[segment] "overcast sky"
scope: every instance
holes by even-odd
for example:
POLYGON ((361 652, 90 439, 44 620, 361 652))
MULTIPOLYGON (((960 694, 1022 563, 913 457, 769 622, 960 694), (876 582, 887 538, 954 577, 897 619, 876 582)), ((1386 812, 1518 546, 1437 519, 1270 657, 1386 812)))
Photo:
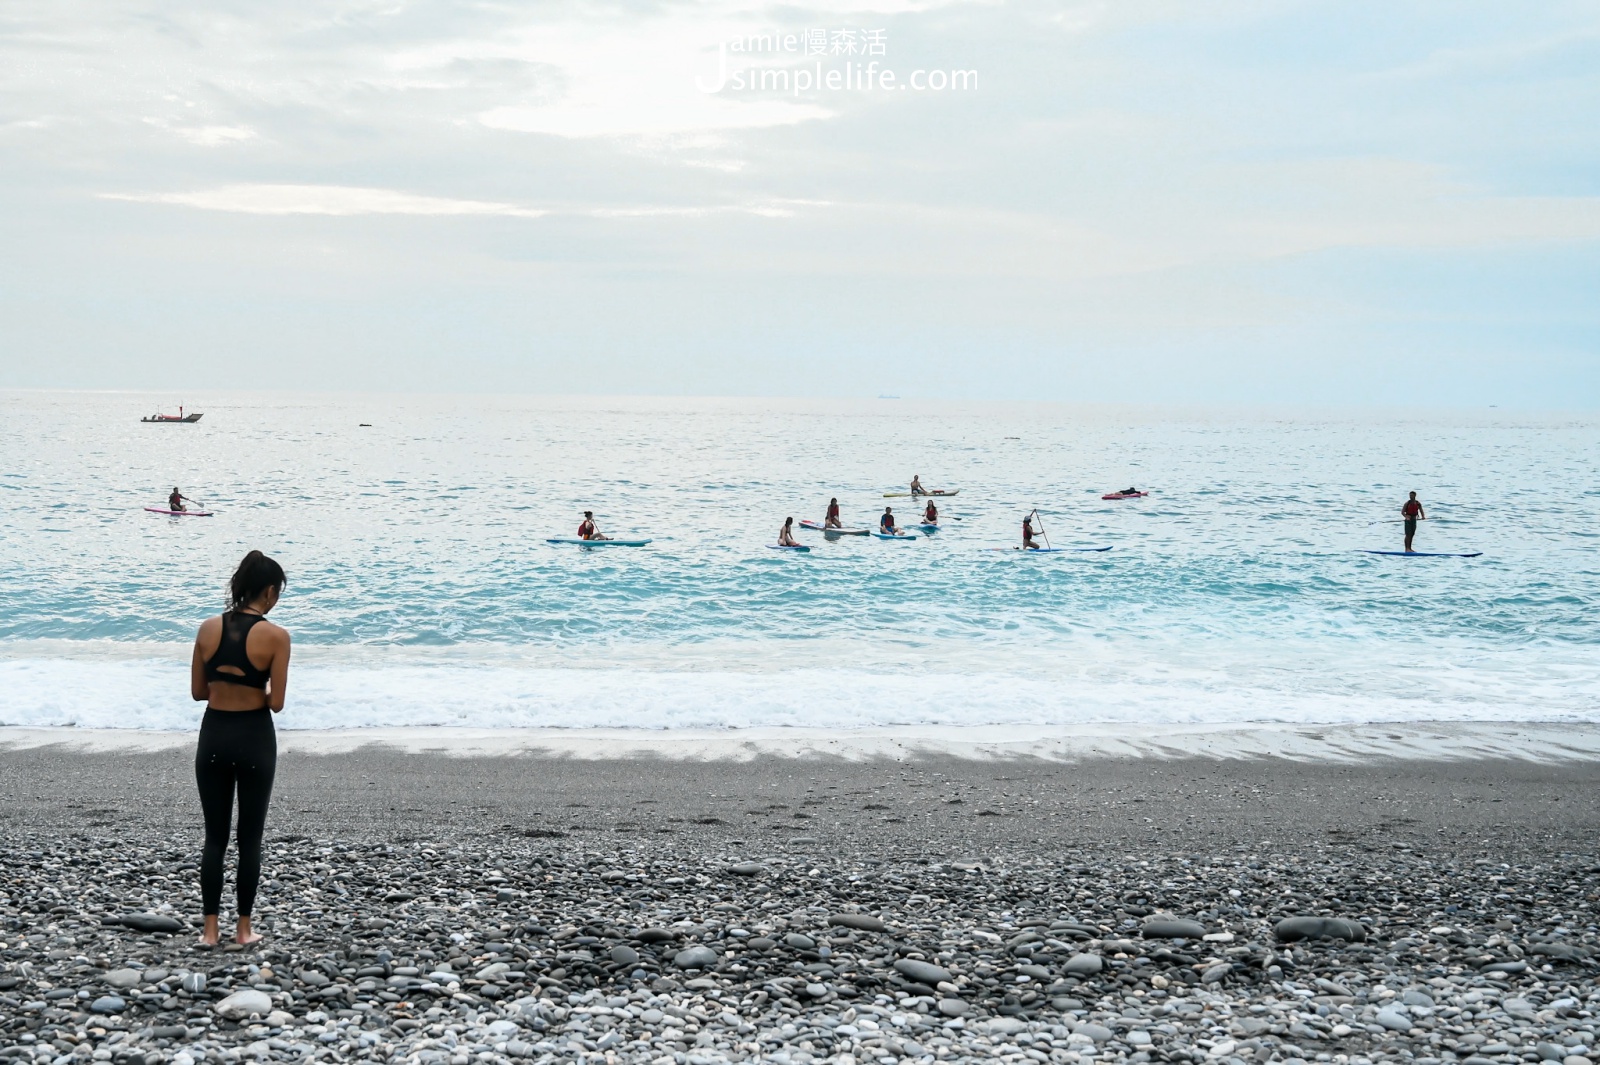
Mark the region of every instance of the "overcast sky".
POLYGON ((1600 6, 1578 3, 938 3, 500 3, 7 0, 0 20, 0 386, 183 390, 222 387, 931 397, 1600 407, 1600 6))

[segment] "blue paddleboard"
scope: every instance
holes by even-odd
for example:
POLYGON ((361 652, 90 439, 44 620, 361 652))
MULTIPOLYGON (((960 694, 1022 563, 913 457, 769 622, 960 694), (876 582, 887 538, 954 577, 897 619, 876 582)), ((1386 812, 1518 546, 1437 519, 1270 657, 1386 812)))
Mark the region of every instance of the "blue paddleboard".
POLYGON ((1482 556, 1483 552, 1453 553, 1419 552, 1411 552, 1391 550, 1362 549, 1363 552, 1377 555, 1407 557, 1452 557, 1469 558, 1482 556))
POLYGON ((596 540, 586 540, 581 538, 574 537, 570 538, 549 538, 546 542, 552 544, 569 545, 577 545, 589 547, 636 547, 643 546, 651 542, 651 539, 624 540, 620 539, 596 540))
POLYGON ((876 531, 873 535, 880 539, 887 540, 914 540, 917 538, 915 534, 902 533, 896 534, 890 534, 876 531))
POLYGON ((1025 549, 1021 547, 993 547, 983 549, 988 551, 1005 552, 1022 552, 1028 554, 1037 554, 1071 552, 1105 552, 1111 550, 1111 545, 1100 547, 1043 548, 1031 549, 1025 549))

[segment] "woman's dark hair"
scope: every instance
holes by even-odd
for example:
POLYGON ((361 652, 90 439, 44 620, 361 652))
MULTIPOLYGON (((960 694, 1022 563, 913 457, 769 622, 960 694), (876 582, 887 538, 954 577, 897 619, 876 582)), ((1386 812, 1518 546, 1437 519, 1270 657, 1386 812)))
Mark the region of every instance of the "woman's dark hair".
POLYGON ((278 563, 258 550, 252 550, 242 560, 230 582, 230 593, 232 605, 236 609, 247 606, 269 588, 281 589, 286 583, 285 573, 278 563))

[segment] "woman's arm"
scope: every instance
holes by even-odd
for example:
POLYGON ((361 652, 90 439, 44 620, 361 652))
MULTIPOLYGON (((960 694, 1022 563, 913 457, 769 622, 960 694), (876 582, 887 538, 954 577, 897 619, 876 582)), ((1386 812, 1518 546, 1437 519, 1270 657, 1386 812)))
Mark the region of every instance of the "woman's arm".
POLYGON ((268 690, 269 708, 275 713, 281 712, 285 705, 287 678, 291 649, 291 641, 288 631, 279 628, 276 634, 272 663, 270 667, 270 681, 268 690))
POLYGON ((201 647, 202 636, 209 621, 202 625, 196 636, 191 663, 191 696, 194 701, 206 701, 209 697, 209 684, 205 675, 205 661, 201 647))

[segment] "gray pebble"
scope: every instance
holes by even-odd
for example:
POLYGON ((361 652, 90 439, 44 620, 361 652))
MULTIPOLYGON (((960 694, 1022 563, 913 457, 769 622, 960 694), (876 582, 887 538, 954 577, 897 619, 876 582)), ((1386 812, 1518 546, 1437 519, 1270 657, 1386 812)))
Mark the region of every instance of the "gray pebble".
POLYGON ((931 986, 941 982, 950 982, 952 978, 948 970, 928 962, 904 958, 894 961, 894 968, 902 974, 915 981, 931 986))
POLYGON ((719 957, 716 952, 703 945, 694 945, 676 953, 673 960, 674 965, 681 969, 699 968, 703 969, 715 966, 719 957))
POLYGON ((126 1003, 123 998, 113 995, 107 995, 95 999, 90 1006, 91 1011, 100 1014, 113 1014, 122 1012, 126 1007, 126 1003))
POLYGON ((1140 931, 1143 938, 1171 938, 1200 939, 1206 934, 1206 928, 1197 921, 1182 919, 1151 919, 1142 925, 1140 931))
POLYGON ((629 946, 620 944, 611 948, 608 955, 614 963, 625 966, 636 965, 640 959, 639 953, 629 946))
POLYGON ((846 913, 829 915, 828 922, 829 926, 838 926, 867 931, 878 932, 886 932, 886 926, 881 919, 865 914, 846 913))
POLYGON ((1310 939, 1337 939, 1362 943, 1366 938, 1366 928, 1359 922, 1346 919, 1309 916, 1297 916, 1280 920, 1274 927, 1274 936, 1281 942, 1293 942, 1310 939))
POLYGON ((1099 955, 1087 954, 1076 954, 1069 958, 1061 968, 1064 973, 1076 975, 1092 975, 1100 973, 1104 965, 1103 959, 1099 955))
POLYGON ((970 1007, 968 1003, 958 998, 943 998, 938 1003, 939 1012, 948 1017, 958 1017, 965 1016, 969 1011, 970 1007))

